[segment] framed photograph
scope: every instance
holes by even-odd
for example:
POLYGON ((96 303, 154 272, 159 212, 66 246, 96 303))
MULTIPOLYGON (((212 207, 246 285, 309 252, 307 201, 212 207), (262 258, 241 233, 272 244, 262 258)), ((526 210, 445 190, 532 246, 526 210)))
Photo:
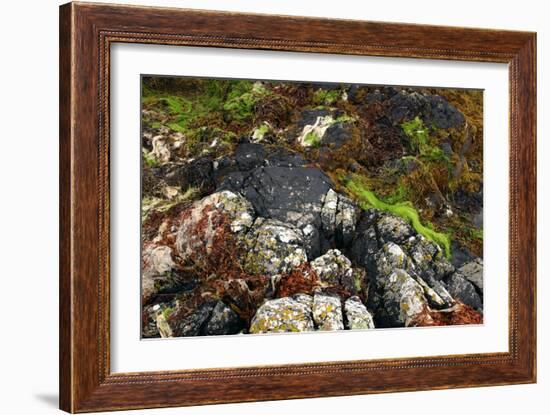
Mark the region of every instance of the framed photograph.
POLYGON ((60 7, 60 407, 69 413, 527 383, 536 382, 536 72, 536 34, 525 32, 81 3, 70 3, 60 7))

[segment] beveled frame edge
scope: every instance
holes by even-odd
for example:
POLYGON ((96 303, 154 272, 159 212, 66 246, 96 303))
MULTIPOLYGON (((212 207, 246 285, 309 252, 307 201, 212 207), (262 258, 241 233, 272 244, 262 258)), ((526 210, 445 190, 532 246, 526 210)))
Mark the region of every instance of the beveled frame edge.
POLYGON ((536 382, 536 37, 534 33, 341 20, 82 3, 70 3, 60 7, 60 408, 69 412, 82 412, 327 396, 536 382), (117 374, 111 374, 109 366, 109 72, 110 45, 115 42, 202 46, 477 61, 509 63, 510 71, 510 351, 506 353, 302 364, 259 367, 117 374), (334 40, 335 29, 339 36, 334 40))

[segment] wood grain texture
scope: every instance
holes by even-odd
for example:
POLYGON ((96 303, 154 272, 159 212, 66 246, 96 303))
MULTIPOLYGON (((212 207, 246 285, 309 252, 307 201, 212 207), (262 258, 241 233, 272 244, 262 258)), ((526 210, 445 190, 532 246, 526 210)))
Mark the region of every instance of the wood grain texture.
POLYGON ((536 326, 535 322, 536 274, 536 107, 536 37, 533 33, 357 21, 213 12, 158 8, 71 3, 60 8, 60 406, 64 411, 75 412, 207 404, 212 403, 345 395, 534 382, 536 377, 536 326), (509 352, 486 354, 240 368, 137 373, 110 373, 109 307, 109 93, 110 45, 117 42, 200 46, 457 60, 510 63, 510 313, 509 352))

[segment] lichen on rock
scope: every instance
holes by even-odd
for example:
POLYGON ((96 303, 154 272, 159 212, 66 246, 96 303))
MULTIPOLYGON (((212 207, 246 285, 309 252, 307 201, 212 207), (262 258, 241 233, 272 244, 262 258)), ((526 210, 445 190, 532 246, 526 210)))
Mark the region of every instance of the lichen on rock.
POLYGON ((274 219, 269 219, 257 218, 249 232, 244 236, 245 244, 247 251, 243 265, 248 272, 256 274, 263 274, 271 276, 288 272, 292 269, 307 261, 307 257, 302 234, 293 226, 274 219))
POLYGON ((296 332, 313 331, 314 329, 311 306, 307 304, 303 295, 297 300, 289 297, 285 297, 267 301, 259 308, 251 323, 250 332, 254 334, 276 332, 296 332))
POLYGON ((375 329, 375 324, 372 316, 369 312, 366 307, 361 301, 359 297, 355 296, 346 299, 344 306, 346 323, 346 327, 351 330, 375 329))
POLYGON ((342 310, 342 305, 340 300, 337 296, 322 294, 324 293, 315 293, 313 300, 312 313, 314 322, 318 330, 327 331, 340 330, 344 330, 342 310))
POLYGON ((382 297, 384 305, 384 312, 391 326, 407 326, 420 314, 425 311, 428 306, 422 287, 403 269, 396 269, 385 277, 381 278, 379 284, 383 288, 384 292, 382 297))

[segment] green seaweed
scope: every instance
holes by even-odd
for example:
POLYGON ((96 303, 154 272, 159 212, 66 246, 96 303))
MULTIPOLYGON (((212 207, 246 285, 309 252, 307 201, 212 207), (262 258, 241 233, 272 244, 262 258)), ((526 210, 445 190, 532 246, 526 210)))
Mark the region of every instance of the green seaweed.
POLYGON ((359 178, 355 177, 348 180, 345 184, 348 190, 360 200, 362 209, 374 208, 392 213, 408 221, 419 234, 436 243, 444 250, 447 258, 451 258, 451 251, 450 246, 451 242, 448 234, 436 232, 432 227, 431 224, 427 225, 422 224, 417 211, 410 202, 400 202, 393 204, 387 203, 379 199, 372 191, 368 190, 359 178))
POLYGON ((428 150, 428 146, 429 130, 423 124, 422 120, 418 116, 413 119, 409 121, 402 123, 401 126, 406 135, 409 137, 409 142, 411 151, 418 154, 423 154, 428 150))
POLYGON ((437 131, 435 127, 430 128, 424 125, 423 121, 418 116, 407 122, 402 123, 401 126, 404 132, 409 137, 409 146, 412 153, 417 154, 422 160, 430 162, 443 162, 447 164, 450 163, 450 159, 437 144, 437 140, 431 139, 430 134, 437 131))

